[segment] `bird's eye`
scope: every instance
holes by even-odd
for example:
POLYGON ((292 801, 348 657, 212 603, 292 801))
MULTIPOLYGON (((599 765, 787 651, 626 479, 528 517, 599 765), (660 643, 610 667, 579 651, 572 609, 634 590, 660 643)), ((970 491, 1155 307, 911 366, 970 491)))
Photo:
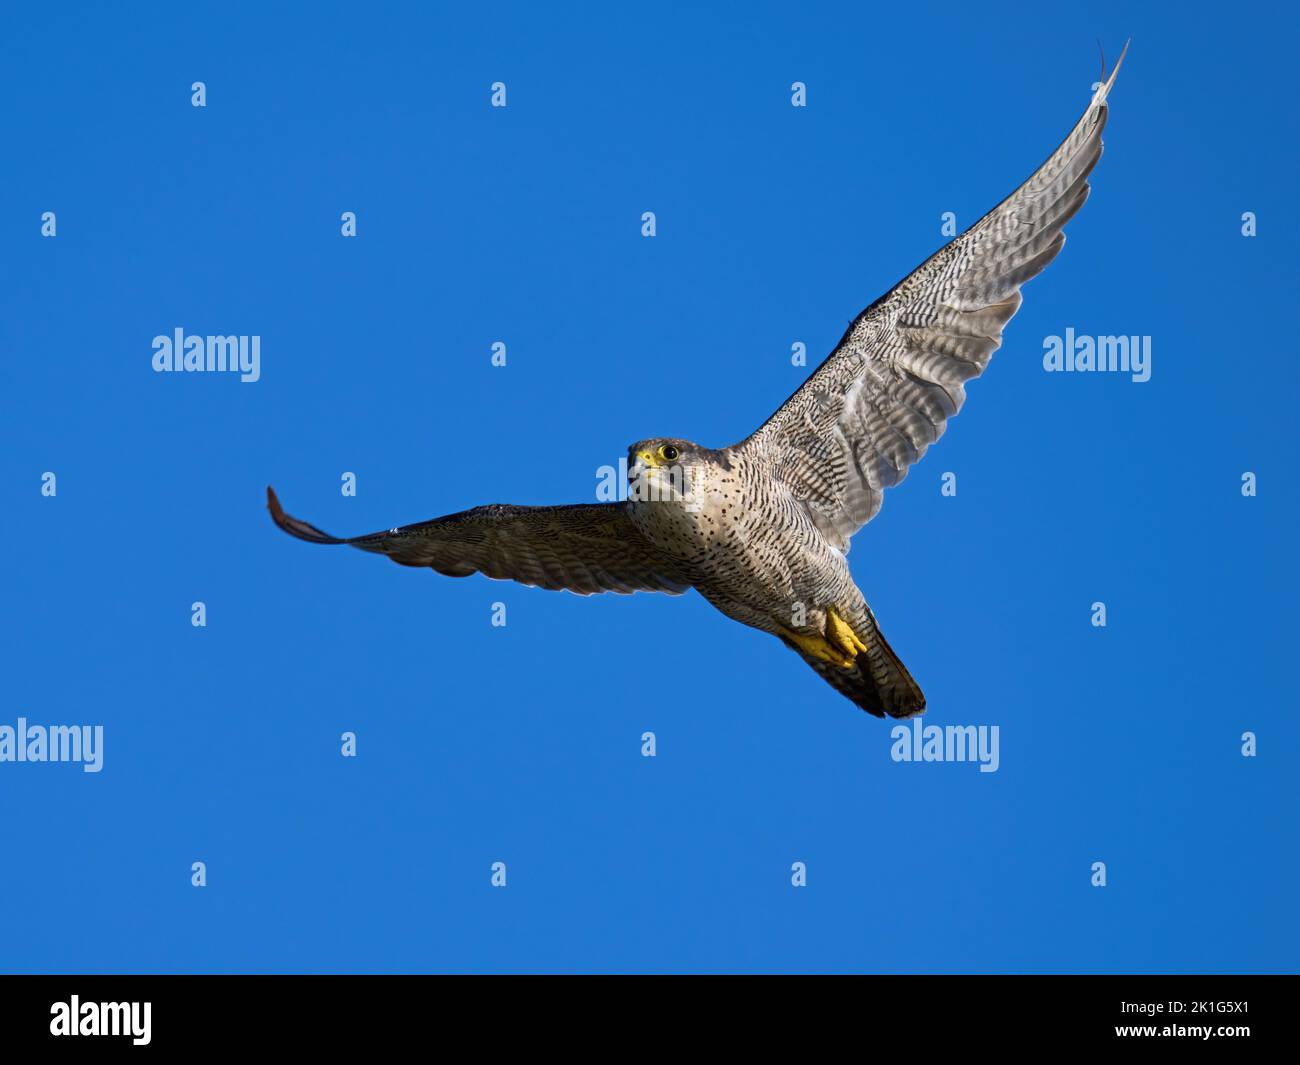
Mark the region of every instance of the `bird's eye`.
POLYGON ((680 456, 680 451, 676 446, 669 444, 661 447, 659 451, 660 456, 666 461, 671 462, 676 461, 680 456))

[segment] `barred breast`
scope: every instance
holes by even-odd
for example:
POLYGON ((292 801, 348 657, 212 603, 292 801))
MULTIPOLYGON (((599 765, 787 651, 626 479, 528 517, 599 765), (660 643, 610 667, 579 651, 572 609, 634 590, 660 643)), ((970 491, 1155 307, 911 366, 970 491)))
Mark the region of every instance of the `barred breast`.
POLYGON ((763 465, 730 450, 709 461, 691 464, 685 471, 688 490, 683 498, 636 501, 629 509, 634 521, 656 546, 688 566, 697 590, 717 608, 734 619, 772 633, 802 625, 803 615, 820 616, 823 605, 857 595, 844 556, 827 542, 802 503, 763 465))

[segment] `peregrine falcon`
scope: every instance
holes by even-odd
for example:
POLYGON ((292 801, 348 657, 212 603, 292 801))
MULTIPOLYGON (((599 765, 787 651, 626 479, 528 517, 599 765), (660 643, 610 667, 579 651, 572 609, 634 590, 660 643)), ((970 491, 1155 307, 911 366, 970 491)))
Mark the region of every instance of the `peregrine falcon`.
POLYGON ((718 450, 668 436, 640 441, 629 448, 629 492, 626 501, 562 506, 491 505, 371 535, 340 540, 286 514, 270 487, 267 504, 277 526, 303 541, 351 546, 453 577, 474 574, 576 593, 653 591, 680 594, 692 587, 727 617, 776 636, 836 689, 873 716, 910 717, 926 707, 922 691, 884 637, 846 562, 850 539, 881 507, 884 490, 900 482, 964 404, 965 382, 982 374, 1021 301, 1020 288, 1056 257, 1064 242, 1063 228, 1089 196, 1088 177, 1100 156, 1109 94, 1124 54, 1067 137, 1023 185, 859 314, 827 359, 767 421, 744 441, 718 450))

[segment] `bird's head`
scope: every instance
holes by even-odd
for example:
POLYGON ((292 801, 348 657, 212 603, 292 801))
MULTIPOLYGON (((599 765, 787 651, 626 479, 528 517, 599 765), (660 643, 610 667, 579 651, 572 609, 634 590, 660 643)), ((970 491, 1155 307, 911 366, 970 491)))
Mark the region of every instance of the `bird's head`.
POLYGON ((708 461, 707 450, 689 441, 677 438, 652 438, 635 443, 629 449, 628 464, 629 498, 639 501, 679 501, 689 495, 693 481, 692 471, 708 461))

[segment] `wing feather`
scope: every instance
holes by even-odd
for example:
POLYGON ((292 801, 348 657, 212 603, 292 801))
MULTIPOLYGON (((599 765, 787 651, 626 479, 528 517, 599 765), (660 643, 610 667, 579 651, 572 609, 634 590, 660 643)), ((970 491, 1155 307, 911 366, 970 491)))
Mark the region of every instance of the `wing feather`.
POLYGON ((1059 253, 1066 239, 1063 229, 1089 196, 1088 176, 1102 153, 1102 133, 1108 113, 1107 97, 1124 54, 1067 138, 1015 192, 859 315, 830 356, 777 412, 740 447, 758 450, 796 497, 802 500, 827 538, 844 551, 851 536, 880 510, 884 489, 900 483, 964 404, 966 382, 982 374, 1002 340, 1002 330, 1021 304, 1021 286, 1042 271, 1059 253))
POLYGON ((641 590, 682 594, 692 583, 680 564, 653 548, 627 516, 624 504, 581 504, 568 506, 536 507, 493 504, 404 527, 353 538, 339 539, 285 513, 274 491, 268 487, 268 507, 275 523, 290 535, 312 543, 341 544, 384 555, 402 565, 431 568, 444 575, 462 577, 478 572, 490 577, 556 590, 565 589, 584 595, 607 591, 625 594, 641 590))

